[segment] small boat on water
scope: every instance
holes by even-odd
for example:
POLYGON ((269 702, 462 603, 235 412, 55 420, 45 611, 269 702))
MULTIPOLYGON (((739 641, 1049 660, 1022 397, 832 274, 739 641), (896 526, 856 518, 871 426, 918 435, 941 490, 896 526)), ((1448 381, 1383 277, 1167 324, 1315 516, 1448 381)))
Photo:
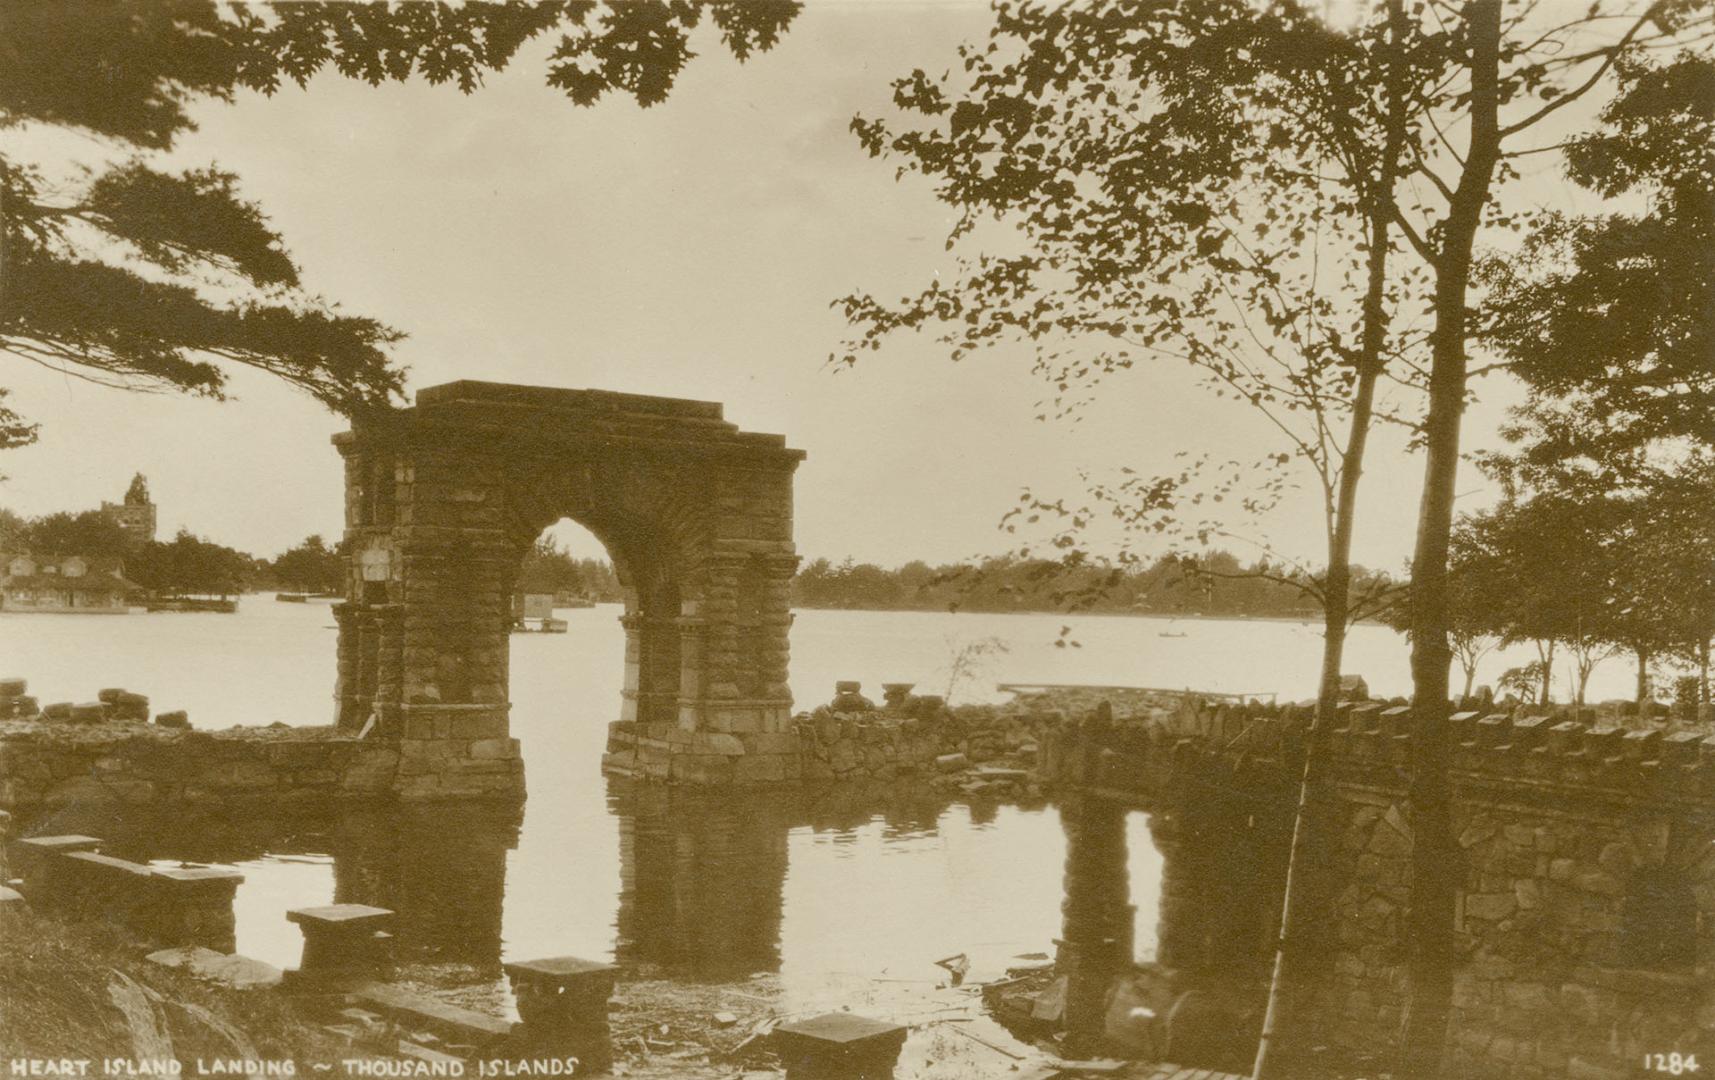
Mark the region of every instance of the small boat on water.
POLYGON ((537 619, 516 619, 510 629, 515 633, 567 633, 568 625, 565 620, 552 617, 546 617, 537 619))
POLYGON ((171 599, 149 600, 144 604, 147 612, 184 612, 233 613, 237 612, 237 601, 233 599, 222 599, 189 597, 169 598, 171 599))
POLYGON ((567 622, 554 616, 555 596, 543 593, 519 593, 514 596, 512 632, 567 633, 567 622))
POLYGON ((308 594, 279 592, 275 596, 275 600, 279 602, 306 603, 309 597, 308 594))

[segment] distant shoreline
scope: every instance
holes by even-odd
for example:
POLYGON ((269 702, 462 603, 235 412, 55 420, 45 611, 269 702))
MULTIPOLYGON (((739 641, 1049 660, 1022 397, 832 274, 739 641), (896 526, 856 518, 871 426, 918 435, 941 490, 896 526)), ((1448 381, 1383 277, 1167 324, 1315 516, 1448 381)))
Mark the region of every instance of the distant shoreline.
MULTIPOLYGON (((1090 611, 1076 612, 1059 611, 1052 609, 998 611, 966 608, 952 613, 942 609, 903 607, 890 608, 878 607, 840 607, 797 604, 792 610, 847 612, 982 615, 1051 615, 1069 619, 1094 617, 1135 619, 1142 618, 1166 621, 1223 621, 1280 622, 1321 626, 1321 614, 1290 615, 1276 614, 1260 615, 1238 614, 1176 614, 1157 612, 1090 611)), ((1374 622, 1366 619, 1359 622, 1374 622)))

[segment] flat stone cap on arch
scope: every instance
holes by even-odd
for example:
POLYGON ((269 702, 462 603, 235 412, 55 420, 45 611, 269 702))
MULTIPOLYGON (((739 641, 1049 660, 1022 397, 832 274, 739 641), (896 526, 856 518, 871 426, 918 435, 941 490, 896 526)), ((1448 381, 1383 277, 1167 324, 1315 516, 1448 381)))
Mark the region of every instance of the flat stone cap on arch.
MULTIPOLYGON (((724 419, 722 403, 607 391, 461 380, 420 389, 414 406, 366 421, 361 427, 366 434, 379 435, 389 428, 469 435, 515 443, 604 444, 618 449, 627 445, 766 460, 791 465, 805 458, 805 451, 787 447, 784 435, 746 432, 724 419)), ((356 432, 335 436, 336 445, 352 442, 356 432)))

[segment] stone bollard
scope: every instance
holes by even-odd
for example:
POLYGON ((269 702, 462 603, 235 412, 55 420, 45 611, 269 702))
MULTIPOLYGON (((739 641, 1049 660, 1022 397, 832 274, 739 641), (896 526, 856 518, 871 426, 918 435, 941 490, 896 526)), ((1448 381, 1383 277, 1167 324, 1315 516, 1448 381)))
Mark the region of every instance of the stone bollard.
POLYGON ((940 695, 918 695, 911 700, 911 713, 915 718, 923 720, 932 720, 941 716, 945 710, 945 698, 940 695))
POLYGON ((23 711, 22 704, 26 699, 27 681, 20 678, 0 678, 0 720, 29 715, 23 711))
POLYGON ((43 718, 50 721, 61 722, 69 721, 72 716, 72 704, 68 702, 55 702, 44 706, 41 711, 43 718))
POLYGON ((93 702, 73 704, 69 708, 67 719, 74 723, 83 724, 93 724, 102 722, 106 719, 108 710, 106 705, 98 701, 93 702))
POLYGON ((788 1080, 835 1080, 889 1080, 908 1032, 904 1026, 845 1012, 836 1012, 780 1025, 774 1029, 772 1039, 786 1068, 788 1080))
POLYGON ((158 713, 154 719, 155 725, 168 728, 189 729, 191 725, 188 719, 188 712, 181 710, 158 713))
POLYGON ((132 925, 137 932, 166 946, 200 945, 225 954, 236 948, 234 902, 237 887, 245 879, 239 871, 209 867, 154 867, 147 885, 147 900, 135 913, 132 925))
POLYGON ((55 894, 65 911, 81 918, 95 918, 126 926, 133 925, 139 912, 147 903, 151 872, 149 867, 92 851, 73 851, 60 856, 55 872, 55 894))
POLYGON ((915 687, 915 683, 883 683, 884 705, 889 711, 902 712, 906 707, 911 690, 915 687))
POLYGON ((510 980, 520 1020, 513 1034, 526 1053, 573 1056, 579 1060, 579 1073, 604 1071, 611 1065, 612 1055, 607 1009, 618 971, 614 966, 572 957, 558 957, 502 964, 510 980))
POLYGON ((374 978, 383 974, 389 965, 391 936, 384 928, 391 925, 395 913, 391 910, 360 904, 334 904, 326 906, 288 910, 287 919, 300 927, 305 939, 300 967, 284 972, 286 985, 309 988, 316 985, 374 978))
POLYGON ((80 835, 30 837, 20 840, 11 848, 16 860, 15 873, 24 880, 24 892, 31 902, 38 905, 50 903, 67 881, 61 864, 64 856, 76 852, 88 852, 96 850, 102 843, 101 839, 80 835))
POLYGON ((850 680, 836 681, 836 693, 829 706, 830 710, 836 713, 851 713, 870 712, 874 710, 873 702, 861 695, 861 682, 850 680))

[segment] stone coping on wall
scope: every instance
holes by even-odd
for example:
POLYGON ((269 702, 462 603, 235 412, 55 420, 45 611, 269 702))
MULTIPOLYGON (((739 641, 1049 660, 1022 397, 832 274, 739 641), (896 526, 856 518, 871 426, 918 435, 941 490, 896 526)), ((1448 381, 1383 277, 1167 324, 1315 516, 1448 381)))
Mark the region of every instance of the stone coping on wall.
MULTIPOLYGON (((1659 801, 1715 807, 1715 732, 1703 725, 1677 724, 1635 729, 1596 726, 1583 719, 1470 710, 1453 713, 1449 722, 1452 773, 1462 786, 1500 785, 1512 792, 1580 790, 1626 801, 1659 801)), ((1099 786, 1124 789, 1129 782, 1148 781, 1147 771, 1126 768, 1124 760, 1191 752, 1254 766, 1265 761, 1291 772, 1301 761, 1314 713, 1314 704, 1216 704, 1185 696, 1173 708, 1115 709, 1106 721, 1084 720, 1063 732, 1051 780, 1078 782, 1063 770, 1074 766, 1079 745, 1118 754, 1103 768, 1099 786)), ((1411 758, 1413 714, 1409 706, 1384 702, 1345 703, 1325 736, 1329 766, 1340 778, 1394 789, 1404 782, 1411 758)))

